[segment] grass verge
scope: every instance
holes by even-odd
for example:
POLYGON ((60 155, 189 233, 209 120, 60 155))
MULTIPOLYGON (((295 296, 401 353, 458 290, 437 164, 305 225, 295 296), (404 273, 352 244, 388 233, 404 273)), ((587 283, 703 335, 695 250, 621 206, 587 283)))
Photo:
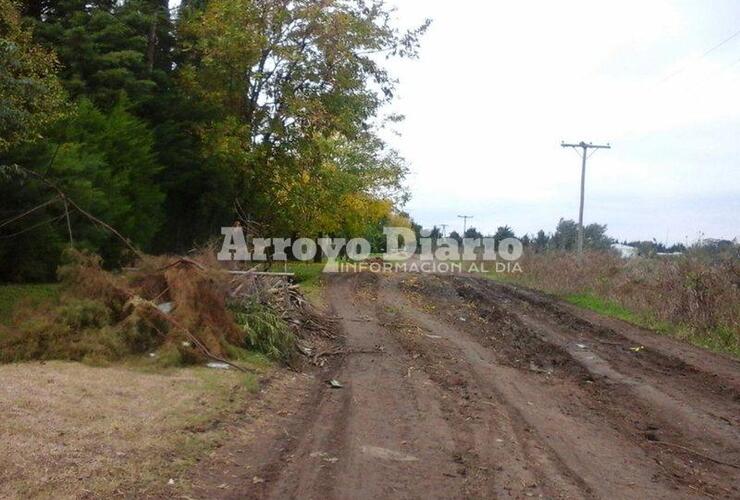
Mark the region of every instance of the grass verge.
POLYGON ((693 331, 685 325, 676 325, 643 316, 627 309, 612 301, 590 294, 571 294, 560 297, 565 301, 580 307, 591 310, 606 316, 616 318, 641 327, 684 340, 694 345, 716 352, 730 355, 740 359, 740 348, 734 344, 734 334, 727 328, 717 328, 701 333, 693 331))
POLYGON ((188 469, 225 441, 228 424, 237 412, 259 389, 259 377, 230 370, 190 368, 154 373, 123 367, 96 368, 77 363, 53 361, 45 363, 18 363, 0 366, 0 419, 3 423, 0 433, 5 451, 0 457, 0 498, 44 497, 73 498, 87 497, 106 498, 126 493, 130 497, 167 496, 168 491, 188 487, 188 469))
POLYGON ((635 324, 639 324, 643 323, 638 315, 611 301, 589 294, 571 294, 563 297, 565 301, 583 308, 591 310, 607 316, 617 318, 635 324))
MULTIPOLYGON (((592 293, 578 293, 576 294, 555 294, 561 299, 576 306, 593 311, 606 316, 622 320, 640 327, 652 330, 658 333, 674 337, 711 351, 732 356, 740 359, 740 347, 736 341, 736 334, 728 328, 722 327, 699 333, 686 325, 665 322, 636 312, 622 306, 614 301, 599 296, 592 293)), ((495 281, 537 289, 536 283, 519 275, 514 278, 511 274, 491 272, 481 275, 495 281)))

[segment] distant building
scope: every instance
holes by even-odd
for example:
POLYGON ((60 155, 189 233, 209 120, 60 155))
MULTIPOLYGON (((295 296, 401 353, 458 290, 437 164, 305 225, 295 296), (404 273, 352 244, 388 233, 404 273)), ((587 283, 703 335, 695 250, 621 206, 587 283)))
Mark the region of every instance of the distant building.
POLYGON ((638 249, 634 247, 627 245, 616 243, 611 245, 611 249, 617 252, 622 258, 627 259, 634 258, 638 256, 638 249))

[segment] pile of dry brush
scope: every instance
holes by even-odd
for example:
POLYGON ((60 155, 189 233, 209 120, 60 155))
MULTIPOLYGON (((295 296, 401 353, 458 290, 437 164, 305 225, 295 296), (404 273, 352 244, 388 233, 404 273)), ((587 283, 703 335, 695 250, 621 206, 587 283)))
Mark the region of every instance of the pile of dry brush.
POLYGON ((302 297, 297 287, 283 278, 250 274, 233 275, 224 270, 209 250, 193 258, 159 257, 143 257, 136 267, 125 273, 113 273, 103 270, 99 256, 72 250, 66 256, 67 263, 58 271, 63 291, 58 303, 47 307, 22 310, 16 313, 12 325, 0 341, 0 361, 13 361, 39 359, 69 359, 101 364, 135 355, 146 354, 165 366, 218 361, 242 368, 237 361, 251 350, 261 351, 270 358, 294 365, 302 354, 311 357, 334 339, 330 323, 302 297))

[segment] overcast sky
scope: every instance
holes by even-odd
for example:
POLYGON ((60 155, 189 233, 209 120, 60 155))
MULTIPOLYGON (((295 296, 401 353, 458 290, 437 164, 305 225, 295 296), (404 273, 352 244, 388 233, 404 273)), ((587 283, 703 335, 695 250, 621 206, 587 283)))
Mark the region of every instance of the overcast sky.
POLYGON ((740 234, 740 1, 571 1, 395 0, 399 24, 410 27, 429 16, 434 21, 423 42, 420 60, 390 63, 400 81, 399 94, 392 110, 406 115, 406 121, 395 127, 402 136, 387 138, 410 162, 412 173, 408 183, 413 196, 406 209, 423 225, 450 223, 448 231, 462 226, 457 214, 474 215, 473 224, 486 234, 507 223, 518 233, 553 230, 560 216, 577 220, 581 160, 574 151, 559 147, 561 142, 610 142, 614 149, 599 151, 589 160, 586 183, 585 222, 608 223, 610 235, 621 239, 696 240, 700 235, 733 239, 740 234))

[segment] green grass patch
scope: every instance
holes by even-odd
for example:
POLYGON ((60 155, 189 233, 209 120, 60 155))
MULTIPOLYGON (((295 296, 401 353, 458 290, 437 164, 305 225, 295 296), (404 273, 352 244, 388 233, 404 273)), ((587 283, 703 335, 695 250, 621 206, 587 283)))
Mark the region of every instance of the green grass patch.
POLYGON ((252 374, 246 374, 242 376, 241 381, 242 384, 247 391, 252 394, 256 394, 260 388, 259 380, 256 375, 252 374))
POLYGON ((235 361, 241 364, 245 364, 256 369, 266 369, 272 366, 272 361, 263 353, 236 346, 230 344, 226 344, 225 349, 230 360, 235 361))
POLYGON ((46 301, 55 301, 59 295, 59 284, 55 283, 48 284, 16 284, 0 285, 0 324, 9 325, 13 312, 16 306, 23 302, 31 306, 36 306, 46 301))
POLYGON ((316 263, 290 262, 287 266, 287 272, 295 273, 295 282, 301 286, 301 290, 308 299, 315 303, 321 303, 321 280, 322 272, 326 264, 324 263, 316 263))
POLYGON ((687 339, 693 344, 705 348, 709 350, 730 355, 740 360, 740 344, 737 339, 737 333, 728 327, 718 327, 708 333, 700 334, 688 334, 687 339))
MULTIPOLYGON (((516 285, 517 284, 526 286, 530 286, 530 285, 521 273, 502 272, 498 272, 494 269, 487 267, 488 270, 484 273, 479 273, 481 276, 501 283, 512 284, 516 285)), ((485 264, 488 266, 490 264, 485 264)))
POLYGON ((614 302, 600 297, 589 294, 571 294, 564 297, 565 301, 584 308, 589 309, 604 315, 616 318, 635 324, 639 324, 643 325, 644 323, 638 315, 614 302))
POLYGON ((669 336, 678 338, 700 347, 716 352, 726 354, 740 358, 740 345, 738 345, 735 333, 728 327, 719 327, 709 331, 697 332, 685 325, 676 325, 641 315, 627 309, 612 301, 589 294, 572 294, 561 297, 566 301, 577 306, 594 311, 600 314, 622 320, 669 336))
POLYGON ((295 273, 295 281, 305 289, 319 286, 319 282, 325 263, 298 263, 292 262, 287 265, 288 272, 295 273))

